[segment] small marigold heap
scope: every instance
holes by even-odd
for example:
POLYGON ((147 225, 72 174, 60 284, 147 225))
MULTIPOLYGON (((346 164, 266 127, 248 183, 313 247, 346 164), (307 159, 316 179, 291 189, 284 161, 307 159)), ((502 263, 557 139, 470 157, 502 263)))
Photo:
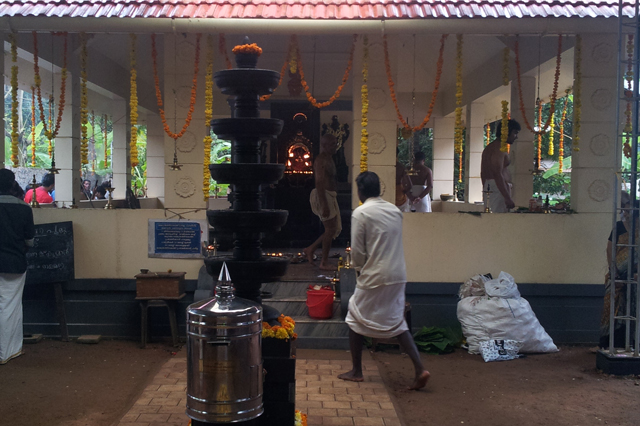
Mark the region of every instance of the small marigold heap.
POLYGON ((237 45, 232 49, 232 53, 237 55, 238 54, 246 54, 259 56, 262 54, 263 50, 256 43, 252 43, 250 44, 237 45))
POLYGON ((277 319, 280 325, 272 326, 265 322, 263 322, 262 337, 265 338, 273 338, 285 340, 292 339, 296 339, 298 335, 294 332, 295 326, 295 321, 290 317, 282 314, 277 319))

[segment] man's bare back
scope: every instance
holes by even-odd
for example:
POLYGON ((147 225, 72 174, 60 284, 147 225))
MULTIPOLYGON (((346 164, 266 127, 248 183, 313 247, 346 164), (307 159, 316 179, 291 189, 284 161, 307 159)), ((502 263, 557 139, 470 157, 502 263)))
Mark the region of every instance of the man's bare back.
MULTIPOLYGON (((511 175, 508 169, 510 162, 509 153, 501 151, 501 141, 500 134, 501 130, 501 124, 496 133, 496 139, 487 145, 483 151, 481 158, 481 180, 484 189, 487 181, 493 180, 495 187, 492 186, 489 191, 493 192, 498 191, 504 199, 504 205, 500 208, 510 210, 516 206, 511 196, 511 190, 512 182, 511 175)), ((513 144, 517 138, 521 126, 514 120, 509 120, 508 136, 506 141, 507 145, 513 144)))

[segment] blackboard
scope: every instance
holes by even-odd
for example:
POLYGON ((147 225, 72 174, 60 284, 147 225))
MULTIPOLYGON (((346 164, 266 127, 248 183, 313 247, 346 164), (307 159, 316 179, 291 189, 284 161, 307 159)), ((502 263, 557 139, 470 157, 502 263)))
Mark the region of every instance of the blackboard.
POLYGON ((73 229, 73 222, 67 222, 54 223, 35 225, 35 231, 34 246, 30 248, 27 254, 27 275, 26 280, 27 284, 35 284, 68 281, 75 278, 74 269, 74 252, 73 229))

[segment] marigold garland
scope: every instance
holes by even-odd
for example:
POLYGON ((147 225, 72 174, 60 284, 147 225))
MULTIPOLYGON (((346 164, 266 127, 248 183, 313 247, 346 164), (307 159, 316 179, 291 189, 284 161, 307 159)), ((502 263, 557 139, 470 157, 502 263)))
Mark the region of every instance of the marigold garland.
POLYGON ((81 119, 81 141, 80 145, 81 159, 81 165, 88 165, 88 132, 87 128, 88 124, 88 112, 87 71, 87 61, 88 57, 87 44, 87 36, 83 31, 80 35, 81 48, 80 63, 81 89, 80 117, 81 119))
POLYGON ((136 167, 139 163, 137 145, 137 131, 138 109, 137 84, 136 53, 136 44, 137 38, 136 34, 132 33, 130 35, 130 127, 130 142, 129 146, 130 150, 130 158, 131 168, 136 167))
MULTIPOLYGON (((260 101, 265 101, 269 99, 281 85, 288 65, 290 66, 291 61, 295 53, 294 44, 295 36, 292 36, 290 40, 289 45, 287 52, 285 56, 285 60, 281 68, 279 81, 277 86, 273 90, 271 94, 264 95, 260 97, 260 101)), ((292 73, 296 73, 293 70, 292 73)))
POLYGON ((344 73, 341 83, 329 100, 324 102, 318 103, 311 93, 309 86, 305 78, 302 59, 297 41, 297 37, 294 35, 296 46, 296 51, 297 65, 301 79, 301 83, 305 92, 308 101, 316 108, 323 108, 332 104, 340 95, 349 77, 352 66, 356 43, 358 36, 354 34, 347 67, 344 73))
POLYGON ((463 85, 462 79, 463 53, 463 34, 457 34, 456 57, 456 102, 455 119, 454 142, 455 150, 459 158, 459 171, 458 182, 462 182, 462 158, 464 146, 462 120, 462 107, 463 85))
POLYGON ((164 129, 167 135, 173 139, 176 140, 183 136, 191 122, 196 100, 198 69, 199 64, 200 44, 201 35, 199 32, 196 36, 196 41, 194 65, 194 73, 192 81, 192 85, 190 103, 185 123, 179 133, 173 133, 170 128, 166 120, 163 104, 157 68, 157 54, 155 38, 155 34, 151 35, 152 46, 153 71, 157 102, 164 129))
POLYGON ((18 143, 19 143, 18 120, 18 76, 17 53, 17 41, 15 33, 9 33, 9 39, 11 46, 11 57, 12 61, 11 72, 11 95, 12 99, 11 106, 11 158, 13 167, 19 167, 19 148, 18 143))
MULTIPOLYGON (((538 131, 537 135, 537 170, 539 170, 541 165, 541 155, 542 137, 542 133, 538 131)), ((539 99, 537 99, 538 108, 537 113, 538 113, 537 120, 537 124, 539 130, 542 124, 542 101, 539 99)))
POLYGON ((226 41, 225 34, 220 32, 219 37, 219 50, 222 55, 223 55, 227 69, 231 69, 233 68, 226 48, 226 41))
POLYGON ((632 90, 633 88, 632 84, 633 74, 633 52, 634 48, 633 39, 633 34, 629 34, 627 44, 627 70, 624 76, 624 79, 626 83, 626 90, 624 90, 626 101, 626 107, 625 111, 626 121, 623 131, 624 137, 623 152, 626 158, 631 158, 632 151, 630 143, 631 142, 632 122, 632 98, 633 94, 632 90))
POLYGON ((103 119, 104 131, 103 135, 104 155, 104 167, 106 170, 109 166, 108 165, 108 151, 107 147, 108 129, 107 127, 108 123, 108 118, 107 114, 104 114, 103 119))
POLYGON ((36 121, 35 98, 35 88, 31 85, 31 93, 32 97, 31 108, 31 138, 32 142, 31 151, 31 163, 32 167, 36 167, 36 121))
POLYGON ((550 131, 549 132, 549 140, 548 155, 553 157, 554 153, 554 147, 553 143, 554 139, 554 135, 555 127, 553 113, 551 116, 549 127, 550 131))
POLYGON ((34 54, 34 80, 36 89, 38 104, 40 111, 40 117, 43 124, 44 133, 49 141, 49 155, 52 156, 52 146, 51 142, 58 135, 65 106, 65 99, 67 72, 67 64, 68 38, 66 32, 52 33, 55 36, 64 36, 63 59, 63 67, 61 70, 61 82, 58 106, 58 114, 56 121, 55 128, 52 129, 53 124, 51 115, 53 106, 53 97, 50 97, 49 112, 50 110, 50 121, 48 127, 45 119, 41 93, 41 77, 39 72, 38 57, 38 47, 37 32, 33 30, 34 54))
MULTIPOLYGON (((54 100, 53 95, 50 95, 48 100, 49 104, 48 115, 48 123, 50 129, 53 125, 53 116, 54 100)), ((53 152, 53 148, 52 139, 48 137, 48 152, 49 158, 52 158, 53 152)))
POLYGON ((575 68, 574 91, 574 105, 573 103, 574 111, 573 136, 572 142, 573 150, 577 152, 580 150, 579 148, 581 120, 582 90, 582 73, 581 69, 582 63, 582 40, 581 35, 576 35, 575 52, 575 68))
POLYGON ((295 321, 291 317, 281 314, 277 319, 280 324, 279 326, 270 326, 267 322, 263 322, 262 338, 273 338, 285 340, 291 339, 294 340, 297 338, 297 334, 294 332, 295 326, 295 321))
POLYGON ((487 123, 486 126, 486 137, 484 145, 486 147, 487 144, 491 142, 491 132, 490 123, 487 123))
POLYGON ((522 93, 521 72, 519 52, 519 36, 516 36, 515 49, 515 59, 518 84, 519 105, 525 125, 531 132, 535 134, 539 132, 543 132, 550 124, 552 118, 555 111, 555 103, 557 99, 557 94, 561 63, 562 45, 562 34, 558 34, 558 47, 556 59, 556 66, 553 90, 551 97, 549 117, 543 127, 540 127, 538 131, 534 130, 528 121, 525 111, 524 102, 522 93))
POLYGON ((362 68, 363 83, 361 89, 362 112, 361 113, 361 140, 360 173, 364 172, 368 170, 368 132, 367 128, 368 124, 368 111, 369 107, 368 90, 368 78, 369 56, 368 37, 366 34, 363 38, 363 70, 362 68))
POLYGON ((568 103, 569 94, 569 90, 567 90, 562 112, 561 118, 561 122, 559 124, 560 133, 559 138, 559 153, 558 151, 559 159, 559 173, 563 172, 564 147, 564 122, 566 118, 568 103))
POLYGON ((232 53, 237 55, 238 54, 246 54, 258 56, 262 54, 263 50, 256 43, 247 44, 237 45, 232 49, 232 53))
POLYGON ((307 420, 307 414, 303 413, 299 410, 295 410, 295 415, 294 426, 306 426, 308 425, 307 420))
POLYGON ((92 110, 90 115, 91 117, 91 139, 90 139, 92 150, 92 166, 91 171, 95 173, 96 165, 96 156, 97 158, 95 147, 95 114, 93 110, 92 110))
POLYGON ((500 152, 509 152, 509 147, 507 143, 508 137, 509 136, 508 123, 509 118, 508 111, 508 106, 509 102, 505 100, 501 101, 502 106, 501 119, 501 141, 500 152))
POLYGON ((205 125, 207 129, 207 133, 203 140, 204 150, 203 173, 203 186, 204 202, 209 199, 211 177, 209 167, 210 162, 212 138, 210 134, 210 124, 213 114, 213 62, 214 56, 213 37, 212 35, 207 35, 207 62, 205 80, 205 125))
POLYGON ((383 37, 383 45, 384 49, 385 65, 390 93, 398 118, 405 129, 415 132, 420 131, 430 120, 435 104, 439 87, 442 71, 445 42, 449 34, 443 34, 440 41, 440 45, 439 54, 436 67, 437 67, 434 87, 430 104, 426 115, 422 122, 419 126, 411 127, 406 121, 400 112, 394 88, 394 83, 392 78, 388 52, 387 38, 386 33, 383 37))

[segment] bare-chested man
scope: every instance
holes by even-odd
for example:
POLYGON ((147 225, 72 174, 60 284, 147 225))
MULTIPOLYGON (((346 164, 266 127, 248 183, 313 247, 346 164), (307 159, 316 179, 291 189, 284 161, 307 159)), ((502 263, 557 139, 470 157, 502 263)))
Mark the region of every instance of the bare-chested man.
MULTIPOLYGON (((486 196, 488 205, 493 213, 505 213, 516 206, 511 196, 511 176, 508 168, 510 161, 508 153, 500 151, 501 143, 502 122, 497 125, 495 140, 487 145, 482 153, 481 162, 481 179, 486 196)), ((514 120, 508 120, 508 133, 507 144, 510 145, 514 143, 521 128, 520 124, 514 120)))
POLYGON ((320 141, 320 153, 316 158, 314 164, 315 187, 310 196, 310 202, 313 213, 319 217, 324 227, 324 233, 308 247, 303 250, 309 262, 312 263, 315 250, 322 245, 322 256, 319 268, 325 270, 334 270, 335 268, 329 264, 328 259, 332 240, 340 234, 342 227, 337 198, 336 168, 332 157, 336 153, 337 141, 333 135, 325 134, 320 141))
POLYGON ((410 177, 412 185, 411 190, 408 195, 413 210, 417 212, 431 212, 431 202, 430 195, 433 185, 432 170, 425 165, 425 154, 419 151, 415 153, 413 169, 417 174, 410 177))
POLYGON ((407 195, 411 189, 411 183, 409 177, 406 172, 404 165, 398 161, 396 161, 396 182, 395 205, 403 212, 410 212, 410 202, 407 195))

